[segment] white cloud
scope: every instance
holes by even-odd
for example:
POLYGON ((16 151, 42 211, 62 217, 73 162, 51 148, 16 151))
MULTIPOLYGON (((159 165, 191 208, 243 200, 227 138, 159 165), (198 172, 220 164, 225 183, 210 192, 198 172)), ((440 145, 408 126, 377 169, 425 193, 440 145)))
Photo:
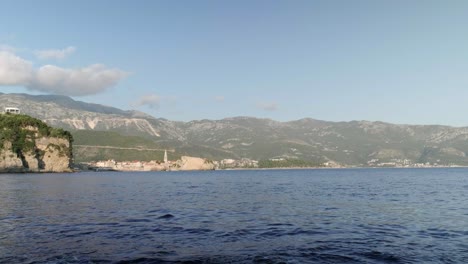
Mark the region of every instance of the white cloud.
POLYGON ((108 88, 116 85, 118 81, 127 76, 128 74, 118 69, 109 69, 100 64, 95 64, 84 68, 76 69, 65 69, 51 65, 46 65, 39 68, 36 72, 34 80, 28 88, 41 91, 64 94, 74 96, 81 96, 99 93, 102 92, 108 88))
POLYGON ((147 106, 152 109, 159 109, 161 101, 161 97, 157 95, 153 94, 149 95, 147 95, 142 97, 132 105, 135 107, 147 106))
POLYGON ((14 47, 4 44, 0 44, 0 51, 6 51, 12 53, 16 52, 17 49, 14 47))
POLYGON ((34 52, 37 58, 42 59, 56 59, 58 60, 63 59, 70 55, 76 51, 76 47, 70 46, 69 47, 62 49, 61 49, 39 50, 34 52))
POLYGON ((86 67, 78 69, 68 69, 62 68, 52 65, 46 65, 36 69, 33 66, 32 62, 23 59, 10 52, 4 51, 0 51, 0 85, 10 85, 23 86, 29 89, 51 93, 73 96, 80 96, 96 94, 116 85, 119 81, 129 74, 119 69, 110 69, 100 64, 96 64, 86 67))
POLYGON ((262 102, 264 103, 259 103, 258 102, 257 107, 266 111, 274 111, 278 110, 278 106, 279 107, 277 103, 275 102, 266 103, 262 102))
POLYGON ((12 53, 5 51, 0 51, 0 85, 24 85, 28 84, 31 80, 33 76, 33 70, 32 63, 17 56, 12 53))

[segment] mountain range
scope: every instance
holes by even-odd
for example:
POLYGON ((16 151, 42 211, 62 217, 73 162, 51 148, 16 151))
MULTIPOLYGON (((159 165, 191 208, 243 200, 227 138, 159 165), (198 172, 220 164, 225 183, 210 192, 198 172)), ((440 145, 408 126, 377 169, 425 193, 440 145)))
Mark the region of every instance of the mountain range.
POLYGON ((139 111, 127 111, 107 106, 77 101, 65 96, 51 95, 8 94, 0 93, 0 107, 19 107, 22 113, 42 120, 52 126, 64 128, 71 131, 75 138, 74 158, 83 161, 101 158, 122 158, 122 155, 129 155, 136 159, 145 152, 145 159, 153 158, 153 153, 158 158, 162 157, 163 150, 167 149, 174 155, 191 155, 215 160, 248 158, 256 160, 277 159, 294 159, 351 166, 382 166, 396 164, 415 164, 468 165, 468 127, 455 127, 435 125, 407 125, 365 121, 335 122, 324 121, 307 118, 286 122, 250 117, 235 117, 218 120, 198 120, 187 122, 173 121, 162 118, 157 118, 139 111))

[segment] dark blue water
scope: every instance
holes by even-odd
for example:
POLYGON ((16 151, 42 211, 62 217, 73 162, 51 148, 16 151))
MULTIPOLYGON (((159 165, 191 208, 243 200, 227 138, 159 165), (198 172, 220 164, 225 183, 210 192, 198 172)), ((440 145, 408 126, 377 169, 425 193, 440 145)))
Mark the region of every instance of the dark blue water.
POLYGON ((0 263, 423 263, 468 263, 468 169, 343 169, 339 170, 288 170, 185 172, 40 174, 0 174, 0 263))

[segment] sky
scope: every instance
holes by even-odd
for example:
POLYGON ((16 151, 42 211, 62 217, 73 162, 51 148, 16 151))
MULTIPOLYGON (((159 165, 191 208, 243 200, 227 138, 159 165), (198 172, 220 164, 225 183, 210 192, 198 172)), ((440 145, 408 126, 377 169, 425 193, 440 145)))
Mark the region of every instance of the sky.
POLYGON ((368 120, 405 124, 437 124, 468 127, 468 1, 394 0, 345 0, 272 0, 192 1, 188 0, 128 1, 111 0, 5 1, 0 2, 0 93, 58 94, 70 96, 76 100, 142 111, 157 117, 183 121, 241 116, 250 116, 285 121, 309 118, 333 121, 368 120))

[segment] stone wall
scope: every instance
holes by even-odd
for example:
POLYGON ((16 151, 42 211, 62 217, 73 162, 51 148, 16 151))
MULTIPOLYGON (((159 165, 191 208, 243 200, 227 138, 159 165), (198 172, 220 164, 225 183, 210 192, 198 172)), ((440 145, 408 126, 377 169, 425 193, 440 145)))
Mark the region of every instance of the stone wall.
POLYGON ((213 163, 207 160, 202 158, 194 157, 182 156, 181 159, 176 162, 175 166, 171 167, 172 170, 213 170, 215 167, 213 163))

